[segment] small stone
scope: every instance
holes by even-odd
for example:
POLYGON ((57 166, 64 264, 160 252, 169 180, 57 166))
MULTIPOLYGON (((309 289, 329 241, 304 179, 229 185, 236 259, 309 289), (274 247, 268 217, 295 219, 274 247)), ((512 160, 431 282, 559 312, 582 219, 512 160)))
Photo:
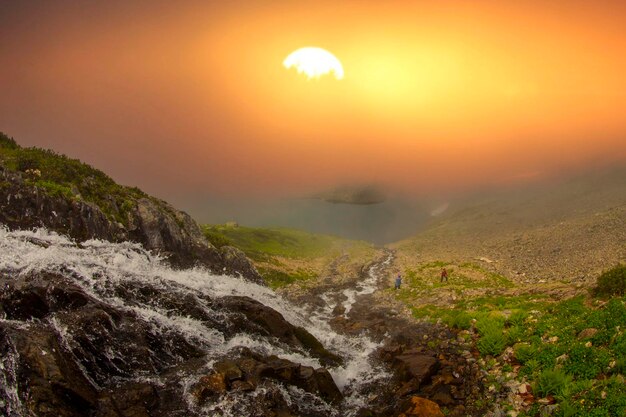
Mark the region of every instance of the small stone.
POLYGON ((243 381, 237 380, 232 383, 232 390, 237 391, 244 391, 242 392, 254 391, 257 387, 252 383, 248 381, 243 381))
POLYGON ((588 338, 592 337, 598 333, 598 329, 594 328, 589 328, 582 330, 577 336, 579 340, 587 339, 588 338))

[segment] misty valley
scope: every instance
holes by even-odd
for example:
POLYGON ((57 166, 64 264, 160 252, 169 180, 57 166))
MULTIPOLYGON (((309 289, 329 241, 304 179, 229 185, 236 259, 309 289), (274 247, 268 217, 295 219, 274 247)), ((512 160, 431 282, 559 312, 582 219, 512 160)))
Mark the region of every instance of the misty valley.
POLYGON ((0 2, 0 417, 626 417, 626 56, 626 1, 557 0, 281 1, 28 0, 0 2))
MULTIPOLYGON (((616 167, 550 184, 485 192, 456 199, 448 210, 423 218, 424 207, 415 210, 422 231, 387 245, 282 227, 251 227, 234 223, 198 225, 190 216, 137 189, 120 186, 102 172, 80 162, 45 150, 22 147, 5 135, 0 142, 1 259, 0 328, 1 342, 0 409, 5 416, 193 416, 480 416, 553 414, 622 416, 626 406, 626 347, 625 266, 614 266, 624 258, 626 185, 622 168, 616 167)), ((352 210, 326 201, 341 217, 352 210)))

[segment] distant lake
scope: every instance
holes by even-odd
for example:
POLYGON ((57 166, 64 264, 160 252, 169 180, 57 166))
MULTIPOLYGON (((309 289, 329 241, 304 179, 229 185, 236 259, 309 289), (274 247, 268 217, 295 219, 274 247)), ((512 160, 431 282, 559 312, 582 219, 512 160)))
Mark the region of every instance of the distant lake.
POLYGON ((337 204, 314 199, 285 199, 272 201, 225 201, 197 202, 192 209, 188 210, 195 219, 202 223, 222 223, 233 221, 245 226, 262 227, 283 227, 294 228, 316 233, 330 234, 352 239, 366 240, 381 245, 397 241, 410 236, 421 230, 430 218, 430 207, 418 202, 400 199, 390 200, 379 204, 365 205, 337 204))

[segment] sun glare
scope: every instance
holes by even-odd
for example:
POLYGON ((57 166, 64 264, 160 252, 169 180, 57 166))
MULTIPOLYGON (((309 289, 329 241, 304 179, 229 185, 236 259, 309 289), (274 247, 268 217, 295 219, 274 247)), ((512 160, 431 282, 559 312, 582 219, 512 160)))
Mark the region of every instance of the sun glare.
POLYGON ((297 50, 288 55, 286 59, 283 61, 283 65, 288 69, 295 67, 299 73, 304 73, 309 79, 318 78, 328 74, 333 73, 336 79, 341 80, 344 76, 344 71, 341 62, 331 53, 324 49, 317 47, 305 47, 297 50))

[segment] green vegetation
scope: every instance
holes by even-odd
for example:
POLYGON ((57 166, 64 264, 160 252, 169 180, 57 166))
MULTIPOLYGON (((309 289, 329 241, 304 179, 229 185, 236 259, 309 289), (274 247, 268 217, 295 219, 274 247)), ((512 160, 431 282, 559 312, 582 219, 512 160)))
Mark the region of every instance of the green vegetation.
POLYGON ((615 267, 602 273, 597 280, 597 285, 594 291, 596 295, 601 296, 624 295, 626 292, 626 265, 618 265, 615 267))
POLYGON ((216 241, 218 246, 229 244, 243 250, 252 260, 265 261, 276 256, 288 258, 314 258, 328 255, 326 251, 334 249, 334 245, 338 238, 327 235, 314 234, 292 229, 282 228, 255 228, 242 226, 222 225, 204 225, 203 230, 208 239, 212 242, 216 241))
POLYGON ((315 279, 318 275, 312 271, 304 269, 298 269, 294 271, 286 272, 282 270, 274 268, 262 268, 258 268, 259 272, 264 278, 270 287, 274 289, 278 288, 300 281, 305 281, 315 279))
POLYGON ((97 205, 110 220, 114 220, 126 225, 128 221, 128 212, 134 208, 136 199, 148 196, 138 189, 119 185, 101 171, 79 161, 56 153, 52 151, 38 148, 22 148, 11 138, 0 132, 0 165, 11 171, 22 173, 27 184, 34 186, 46 193, 53 196, 86 201, 97 205))
POLYGON ((374 248, 366 242, 348 240, 328 235, 315 234, 287 228, 257 228, 241 226, 234 224, 223 225, 205 225, 201 227, 208 240, 216 247, 228 245, 236 247, 243 251, 253 262, 270 287, 275 289, 296 283, 300 285, 307 285, 314 282, 328 268, 330 263, 346 255, 347 262, 356 260, 361 263, 365 263, 373 258, 374 248))
POLYGON ((566 373, 558 369, 549 369, 543 371, 537 375, 534 388, 535 393, 542 397, 546 397, 550 395, 559 397, 563 397, 567 392, 572 382, 572 377, 566 373))
POLYGON ((506 346, 504 327, 505 322, 503 317, 499 316, 488 316, 486 317, 481 317, 476 323, 476 328, 480 337, 477 343, 478 350, 484 355, 497 355, 501 353, 506 346))
MULTIPOLYGON (((406 275, 405 287, 392 293, 411 308, 415 317, 441 322, 452 328, 470 331, 459 334, 468 342, 472 343, 481 355, 487 373, 497 363, 501 371, 511 372, 511 378, 525 378, 532 386, 532 392, 536 399, 548 397, 558 405, 555 416, 592 416, 621 417, 626 415, 626 301, 623 289, 626 267, 618 266, 602 274, 592 295, 611 297, 603 299, 580 295, 561 301, 554 299, 547 295, 529 294, 504 278, 468 264, 459 266, 440 262, 432 262, 412 268, 406 275), (453 271, 449 283, 439 283, 438 272, 443 266, 453 271), (513 354, 500 355, 511 347, 513 354)), ((541 414, 541 405, 537 403, 520 416, 535 417, 541 414)))

